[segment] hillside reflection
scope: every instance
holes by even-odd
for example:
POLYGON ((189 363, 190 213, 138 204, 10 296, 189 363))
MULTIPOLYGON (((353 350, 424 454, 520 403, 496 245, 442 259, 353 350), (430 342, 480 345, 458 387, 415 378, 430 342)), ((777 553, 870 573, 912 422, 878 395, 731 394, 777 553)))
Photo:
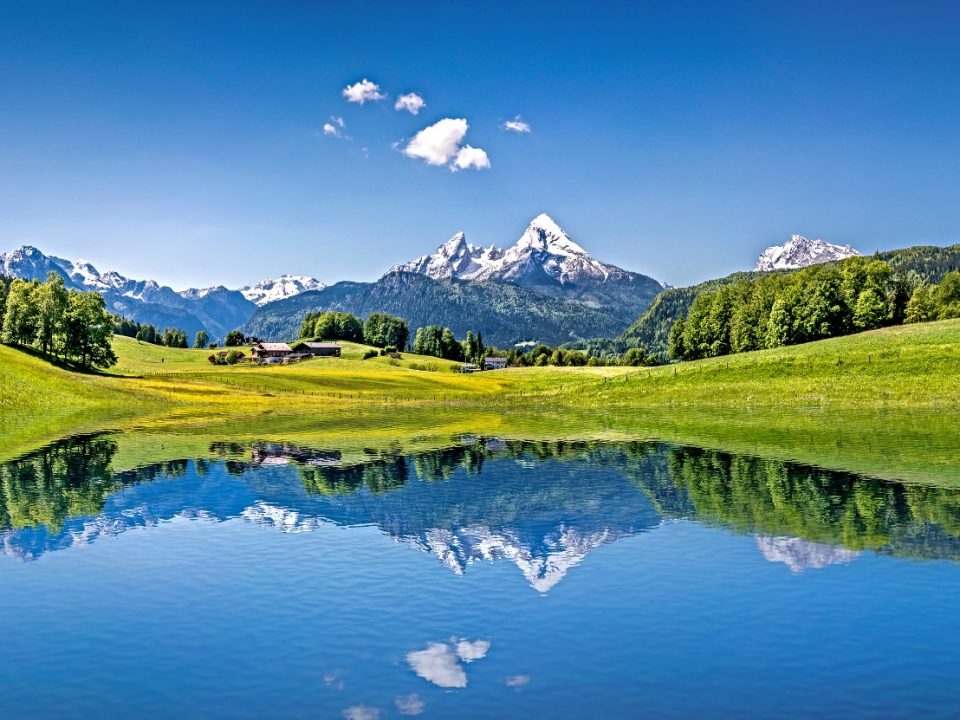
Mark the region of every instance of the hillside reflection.
POLYGON ((798 571, 854 561, 863 550, 915 559, 960 559, 960 491, 887 483, 811 467, 699 449, 648 443, 539 443, 465 437, 445 448, 413 454, 370 449, 361 458, 345 458, 337 449, 314 449, 279 443, 213 444, 208 459, 179 459, 118 473, 111 470, 118 440, 108 435, 67 439, 0 467, 0 541, 6 554, 24 559, 181 516, 217 522, 240 519, 290 532, 310 530, 320 524, 373 525, 398 540, 430 554, 458 574, 477 561, 506 559, 516 565, 533 588, 546 593, 597 546, 660 527, 665 520, 690 520, 756 536, 757 549, 768 559, 798 571))

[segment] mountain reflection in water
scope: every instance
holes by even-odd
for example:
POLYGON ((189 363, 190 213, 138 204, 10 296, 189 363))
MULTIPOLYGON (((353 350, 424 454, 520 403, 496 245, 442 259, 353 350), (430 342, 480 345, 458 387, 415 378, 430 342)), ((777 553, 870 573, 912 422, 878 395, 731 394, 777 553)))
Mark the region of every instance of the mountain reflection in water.
POLYGON ((0 540, 5 554, 26 560, 101 537, 182 517, 218 522, 239 518, 286 532, 308 531, 325 522, 345 526, 372 525, 397 540, 430 554, 459 575, 475 562, 509 560, 538 592, 548 592, 593 550, 623 537, 652 530, 669 520, 690 520, 756 536, 757 548, 768 561, 783 563, 795 572, 854 561, 863 550, 915 559, 960 558, 960 491, 889 483, 827 470, 706 450, 651 443, 545 443, 464 437, 448 447, 414 454, 370 450, 362 460, 346 460, 339 451, 312 449, 277 443, 213 444, 210 459, 176 459, 118 473, 111 470, 118 440, 105 435, 67 439, 0 467, 0 540))

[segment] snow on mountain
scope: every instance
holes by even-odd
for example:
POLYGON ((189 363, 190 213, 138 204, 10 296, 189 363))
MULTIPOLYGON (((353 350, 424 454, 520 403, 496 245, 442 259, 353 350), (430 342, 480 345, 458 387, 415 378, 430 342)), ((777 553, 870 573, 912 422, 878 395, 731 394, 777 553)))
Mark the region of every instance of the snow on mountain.
POLYGON ((759 271, 768 271, 800 268, 861 255, 861 253, 849 245, 841 246, 828 243, 822 240, 810 240, 800 235, 794 234, 785 245, 768 247, 760 256, 754 270, 759 271))
POLYGON ((503 252, 495 247, 484 248, 467 244, 464 232, 458 232, 432 254, 423 256, 407 263, 391 267, 388 272, 408 272, 424 274, 434 279, 465 278, 503 257, 503 252))
POLYGON ((755 539, 757 547, 767 561, 783 563, 795 574, 808 569, 819 569, 836 564, 850 564, 862 553, 841 547, 818 543, 795 537, 758 536, 755 539))
POLYGON ((51 270, 64 276, 64 272, 53 258, 48 257, 33 246, 23 246, 6 253, 0 253, 0 275, 13 278, 32 279, 43 280, 51 270))
POLYGON ((520 238, 506 251, 492 246, 485 248, 468 244, 462 232, 456 234, 433 253, 404 264, 393 266, 389 272, 404 271, 424 274, 436 279, 453 278, 476 281, 492 280, 513 282, 524 285, 556 284, 563 286, 589 282, 604 282, 612 278, 618 279, 632 275, 627 271, 598 261, 579 245, 547 214, 540 214, 532 220, 520 238))
POLYGON ((532 588, 541 593, 547 593, 564 578, 571 569, 581 563, 591 551, 621 538, 625 533, 605 528, 588 532, 561 525, 543 538, 543 548, 534 548, 509 529, 497 531, 485 526, 474 526, 454 529, 436 528, 428 530, 423 537, 401 537, 408 544, 432 554, 444 565, 461 576, 469 565, 483 561, 508 560, 516 565, 532 588))
POLYGON ((241 294, 259 307, 275 301, 285 299, 307 291, 318 290, 325 288, 325 284, 311 277, 285 274, 279 278, 264 280, 253 286, 247 286, 240 289, 241 294))
POLYGON ((151 280, 134 280, 114 271, 100 272, 91 262, 48 256, 32 246, 24 246, 6 253, 0 253, 0 274, 14 278, 44 280, 51 270, 62 276, 68 288, 97 292, 103 295, 109 310, 121 316, 160 327, 179 327, 191 335, 202 328, 216 338, 245 323, 257 308, 239 292, 219 286, 202 289, 190 289, 180 292, 151 280))

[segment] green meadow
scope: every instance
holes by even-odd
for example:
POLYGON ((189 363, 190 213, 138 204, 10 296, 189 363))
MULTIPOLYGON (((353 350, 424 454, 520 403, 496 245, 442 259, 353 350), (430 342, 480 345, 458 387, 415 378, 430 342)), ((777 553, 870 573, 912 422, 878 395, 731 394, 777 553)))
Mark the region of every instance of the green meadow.
POLYGON ((208 351, 164 348, 117 336, 113 344, 120 361, 109 373, 83 374, 64 369, 12 347, 0 346, 0 460, 9 459, 68 434, 114 430, 123 431, 118 463, 132 467, 161 457, 208 455, 212 442, 272 440, 340 448, 347 454, 379 449, 410 450, 441 446, 460 434, 476 434, 536 440, 641 439, 712 448, 780 460, 791 460, 888 479, 956 485, 960 480, 960 320, 897 327, 796 346, 652 368, 519 368, 462 376, 450 362, 405 353, 399 361, 384 356, 362 360, 366 346, 345 343, 343 358, 319 358, 288 366, 211 366, 208 351))

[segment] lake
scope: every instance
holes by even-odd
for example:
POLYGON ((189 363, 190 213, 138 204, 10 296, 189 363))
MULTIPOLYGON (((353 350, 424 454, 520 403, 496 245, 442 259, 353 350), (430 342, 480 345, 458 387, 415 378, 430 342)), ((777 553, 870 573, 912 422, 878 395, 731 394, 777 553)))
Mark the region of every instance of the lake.
POLYGON ((4 718, 263 718, 422 718, 955 717, 960 715, 960 628, 960 490, 885 482, 810 466, 658 443, 535 443, 461 434, 442 446, 414 453, 374 447, 361 453, 283 443, 212 443, 203 457, 178 457, 125 469, 117 461, 119 434, 70 438, 0 466, 0 639, 0 712, 4 718))

